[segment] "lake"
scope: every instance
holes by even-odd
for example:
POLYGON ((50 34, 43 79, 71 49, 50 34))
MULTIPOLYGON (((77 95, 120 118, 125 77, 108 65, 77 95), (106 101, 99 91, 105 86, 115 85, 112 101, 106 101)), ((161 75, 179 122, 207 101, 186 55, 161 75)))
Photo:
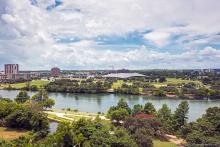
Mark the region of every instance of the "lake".
MULTIPOLYGON (((76 109, 80 111, 87 112, 102 112, 106 113, 108 110, 110 106, 112 106, 116 105, 119 99, 123 98, 128 102, 129 106, 132 106, 136 104, 140 104, 144 105, 146 102, 150 102, 154 104, 155 108, 158 110, 163 104, 167 104, 171 109, 173 112, 182 100, 180 99, 166 98, 162 98, 146 96, 129 95, 109 94, 84 94, 62 93, 49 93, 49 97, 53 98, 55 101, 55 106, 52 108, 58 109, 67 108, 76 109)), ((206 109, 210 107, 219 106, 220 108, 220 100, 187 100, 189 104, 190 109, 189 110, 189 121, 193 121, 200 117, 204 114, 206 109)), ((13 90, 9 91, 7 90, 0 90, 0 95, 3 97, 7 98, 14 99, 19 92, 18 90, 13 90)), ((36 93, 34 92, 28 92, 30 96, 34 95, 36 93)))

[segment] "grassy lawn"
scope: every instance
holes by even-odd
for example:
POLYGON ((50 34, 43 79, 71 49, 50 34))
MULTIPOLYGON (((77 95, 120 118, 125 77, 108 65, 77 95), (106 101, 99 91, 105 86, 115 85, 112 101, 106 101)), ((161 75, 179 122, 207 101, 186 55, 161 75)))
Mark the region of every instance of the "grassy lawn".
POLYGON ((72 118, 75 120, 73 121, 77 121, 82 118, 88 119, 92 119, 90 118, 81 116, 69 115, 65 115, 65 117, 72 118))
POLYGON ((48 115, 48 119, 58 122, 65 122, 68 121, 66 122, 71 121, 66 119, 56 116, 58 115, 52 114, 46 114, 48 115))
POLYGON ((117 82, 114 82, 112 85, 112 89, 116 89, 121 88, 124 83, 126 83, 128 85, 132 85, 132 83, 130 82, 126 82, 122 80, 117 80, 117 82))
POLYGON ((200 81, 186 80, 179 79, 173 78, 166 78, 167 81, 162 83, 154 83, 156 82, 150 83, 156 87, 167 86, 167 84, 177 84, 188 83, 192 82, 198 85, 202 86, 203 85, 200 81))
MULTIPOLYGON (((30 86, 35 85, 39 88, 41 86, 45 85, 49 83, 49 81, 41 80, 34 80, 30 82, 30 86)), ((18 83, 14 84, 10 84, 12 88, 14 88, 18 89, 22 88, 26 86, 26 83, 18 83)), ((6 88, 10 85, 8 84, 0 84, 0 87, 5 88, 6 88)))
POLYGON ((114 82, 112 85, 112 89, 118 89, 119 88, 123 85, 124 81, 122 80, 117 80, 117 82, 114 82))
POLYGON ((153 141, 153 147, 177 147, 177 145, 171 142, 166 141, 154 140, 153 141))
POLYGON ((19 138, 21 136, 27 135, 28 133, 28 131, 20 130, 13 129, 2 127, 0 127, 0 138, 7 140, 11 140, 19 138))

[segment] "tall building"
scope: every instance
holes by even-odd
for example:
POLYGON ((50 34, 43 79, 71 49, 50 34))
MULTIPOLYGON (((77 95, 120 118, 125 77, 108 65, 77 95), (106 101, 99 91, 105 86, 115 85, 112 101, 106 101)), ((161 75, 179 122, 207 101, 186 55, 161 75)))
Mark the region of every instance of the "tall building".
POLYGON ((5 75, 6 75, 8 79, 14 79, 17 74, 19 74, 19 65, 17 64, 5 64, 5 75))
POLYGON ((53 67, 51 70, 51 76, 56 77, 58 77, 60 74, 60 69, 57 67, 53 67))

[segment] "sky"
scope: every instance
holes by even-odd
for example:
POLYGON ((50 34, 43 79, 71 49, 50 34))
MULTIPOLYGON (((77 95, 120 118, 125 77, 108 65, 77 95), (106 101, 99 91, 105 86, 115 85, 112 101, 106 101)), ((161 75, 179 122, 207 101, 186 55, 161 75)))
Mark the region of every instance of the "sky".
POLYGON ((21 70, 38 70, 49 69, 55 66, 65 69, 112 69, 113 66, 116 69, 126 68, 127 69, 181 69, 220 68, 220 0, 0 0, 0 70, 5 63, 18 63, 21 70))

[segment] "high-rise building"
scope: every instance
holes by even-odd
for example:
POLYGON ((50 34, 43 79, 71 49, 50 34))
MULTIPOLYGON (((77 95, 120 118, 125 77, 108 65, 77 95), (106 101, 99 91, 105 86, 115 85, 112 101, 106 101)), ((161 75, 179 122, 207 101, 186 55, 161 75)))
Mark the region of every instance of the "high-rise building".
POLYGON ((16 75, 19 74, 19 65, 17 64, 5 64, 5 75, 6 75, 8 79, 12 79, 15 78, 16 75))
POLYGON ((58 77, 60 74, 60 69, 57 67, 53 67, 51 70, 51 76, 56 77, 58 77))

